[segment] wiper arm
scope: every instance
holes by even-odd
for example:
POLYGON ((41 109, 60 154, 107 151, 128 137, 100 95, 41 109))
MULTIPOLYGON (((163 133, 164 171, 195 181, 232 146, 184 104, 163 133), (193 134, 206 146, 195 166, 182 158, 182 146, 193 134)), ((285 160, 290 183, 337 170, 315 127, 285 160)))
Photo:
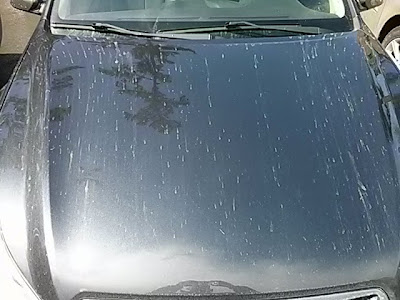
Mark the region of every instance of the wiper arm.
POLYGON ((230 29, 242 28, 247 26, 248 27, 259 29, 265 29, 265 26, 250 22, 246 21, 232 21, 225 23, 225 28, 230 29))
POLYGON ((171 34, 159 33, 152 33, 148 32, 136 31, 106 23, 94 23, 90 25, 77 24, 61 23, 53 23, 51 27, 58 29, 86 30, 97 32, 105 33, 109 33, 133 36, 137 37, 152 38, 157 38, 178 39, 182 39, 182 37, 176 36, 172 33, 171 34))
POLYGON ((259 25, 251 22, 243 21, 234 21, 225 23, 223 26, 190 28, 172 30, 161 30, 156 33, 168 33, 172 34, 191 33, 202 33, 221 32, 248 31, 254 30, 277 31, 293 33, 300 34, 309 34, 314 35, 323 33, 327 33, 332 32, 326 29, 318 27, 309 27, 298 25, 259 25))

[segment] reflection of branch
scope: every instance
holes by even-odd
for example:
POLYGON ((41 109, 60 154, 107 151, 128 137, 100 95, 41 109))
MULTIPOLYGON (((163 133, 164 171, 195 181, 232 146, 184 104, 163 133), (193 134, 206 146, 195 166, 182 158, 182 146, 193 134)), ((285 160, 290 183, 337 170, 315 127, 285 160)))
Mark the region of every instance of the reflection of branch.
POLYGON ((99 68, 99 71, 105 75, 114 76, 118 75, 118 77, 132 77, 132 75, 136 75, 136 71, 128 66, 126 65, 121 65, 123 66, 115 67, 110 68, 112 69, 99 68))
POLYGON ((71 106, 66 107, 68 108, 59 107, 51 109, 50 110, 50 121, 55 121, 60 122, 64 120, 65 116, 66 116, 70 115, 72 108, 71 106))
POLYGON ((132 51, 133 55, 137 62, 134 66, 128 65, 123 65, 109 69, 99 68, 100 72, 106 75, 116 77, 116 85, 119 89, 119 93, 143 99, 145 105, 136 112, 124 111, 124 116, 126 120, 134 122, 138 125, 148 126, 164 134, 169 134, 181 126, 181 122, 170 119, 176 108, 189 105, 189 101, 186 96, 180 96, 179 99, 172 99, 163 93, 161 86, 172 81, 170 75, 163 71, 166 64, 175 64, 171 58, 177 55, 182 51, 195 53, 193 50, 179 47, 171 47, 150 43, 139 44, 134 47, 132 51))
POLYGON ((61 78, 55 78, 53 79, 51 88, 55 90, 59 90, 73 85, 73 77, 70 75, 68 75, 61 78))
MULTIPOLYGON (((26 99, 12 96, 7 100, 9 105, 14 105, 10 110, 4 110, 0 117, 0 133, 5 133, 5 136, 1 137, 0 144, 0 152, 4 153, 7 152, 12 152, 15 150, 20 150, 21 144, 24 138, 24 128, 26 121, 26 103, 27 103, 26 99)), ((11 156, 12 160, 13 158, 12 164, 15 166, 20 166, 21 162, 19 159, 14 160, 15 156, 11 156)))
POLYGON ((70 75, 65 75, 62 77, 60 76, 71 71, 84 68, 81 66, 69 66, 67 67, 56 70, 55 70, 51 73, 56 77, 53 79, 51 84, 52 84, 51 88, 55 90, 60 90, 64 88, 69 87, 73 85, 73 77, 70 75))
POLYGON ((173 109, 181 106, 185 106, 189 105, 189 101, 185 96, 181 96, 178 100, 168 100, 163 102, 159 101, 155 101, 151 102, 146 106, 142 108, 135 114, 125 111, 123 112, 125 119, 129 121, 134 122, 138 125, 147 125, 161 133, 167 134, 175 130, 181 126, 181 122, 174 120, 169 120, 169 115, 173 113, 173 109))
POLYGON ((190 103, 186 96, 181 96, 179 100, 174 102, 174 104, 173 102, 174 107, 184 106, 188 106, 190 103))
POLYGON ((1 116, 0 121, 0 125, 8 126, 10 136, 12 134, 20 135, 22 138, 23 132, 23 127, 25 123, 26 115, 26 99, 22 98, 15 97, 11 97, 7 100, 15 106, 12 112, 4 113, 1 116))
POLYGON ((60 75, 69 71, 84 68, 81 66, 70 66, 68 67, 62 68, 58 70, 54 70, 52 73, 54 74, 52 75, 60 75))

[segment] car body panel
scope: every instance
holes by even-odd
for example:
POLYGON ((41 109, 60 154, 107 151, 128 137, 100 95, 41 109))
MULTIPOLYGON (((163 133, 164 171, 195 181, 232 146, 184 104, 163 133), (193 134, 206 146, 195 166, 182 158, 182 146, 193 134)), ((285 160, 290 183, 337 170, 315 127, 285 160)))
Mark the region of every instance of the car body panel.
POLYGON ((236 285, 247 286, 261 293, 312 289, 369 282, 396 278, 399 261, 399 190, 397 154, 396 119, 399 71, 376 42, 360 31, 322 36, 218 41, 156 41, 101 34, 54 36, 38 28, 4 99, 0 117, 0 215, 5 239, 19 266, 43 299, 69 299, 81 291, 147 294, 164 286, 187 280, 224 280, 236 285))

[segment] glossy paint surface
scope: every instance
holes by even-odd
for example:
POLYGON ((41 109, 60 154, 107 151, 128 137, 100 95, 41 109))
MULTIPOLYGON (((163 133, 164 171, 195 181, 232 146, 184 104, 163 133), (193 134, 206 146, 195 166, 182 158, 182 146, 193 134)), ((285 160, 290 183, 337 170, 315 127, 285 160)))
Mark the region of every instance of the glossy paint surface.
MULTIPOLYGON (((308 37, 203 41, 162 41, 100 35, 76 36, 53 36, 38 30, 37 44, 33 43, 26 54, 5 98, 0 115, 1 218, 5 239, 18 264, 44 299, 70 299, 81 291, 141 294, 173 293, 161 288, 184 281, 221 281, 247 288, 245 293, 281 292, 350 284, 395 277, 399 260, 399 208, 397 103, 399 72, 377 45, 361 32, 308 37)), ((173 292, 185 293, 184 287, 173 292)))

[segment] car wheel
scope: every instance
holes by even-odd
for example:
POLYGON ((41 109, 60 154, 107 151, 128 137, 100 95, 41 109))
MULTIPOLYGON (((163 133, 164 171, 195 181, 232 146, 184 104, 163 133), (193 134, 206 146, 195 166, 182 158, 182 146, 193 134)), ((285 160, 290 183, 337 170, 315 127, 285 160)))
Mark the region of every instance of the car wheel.
POLYGON ((400 26, 398 26, 393 29, 387 34, 382 43, 385 49, 393 59, 394 59, 398 66, 400 66, 400 26))

